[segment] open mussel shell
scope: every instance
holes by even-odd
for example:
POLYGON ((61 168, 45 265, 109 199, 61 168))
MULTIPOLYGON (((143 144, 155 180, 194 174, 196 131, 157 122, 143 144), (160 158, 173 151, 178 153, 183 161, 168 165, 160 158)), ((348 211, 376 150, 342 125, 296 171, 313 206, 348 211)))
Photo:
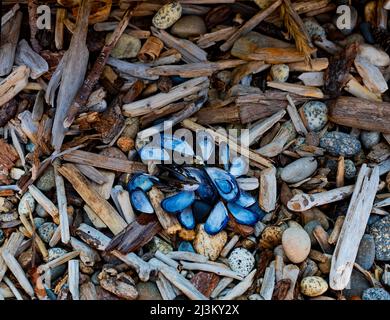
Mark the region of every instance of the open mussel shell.
POLYGON ((232 202, 227 204, 229 211, 233 216, 235 219, 239 224, 250 225, 254 225, 259 219, 259 215, 245 208, 244 208, 237 204, 232 202))
POLYGON ((137 189, 137 188, 141 189, 146 192, 150 190, 153 187, 154 183, 159 182, 158 178, 148 174, 142 173, 135 173, 130 180, 128 184, 128 191, 131 192, 137 189))
POLYGON ((234 201, 239 197, 239 188, 237 183, 235 179, 232 175, 225 171, 219 168, 215 167, 206 167, 205 170, 221 197, 227 202, 234 201))
POLYGON ((266 214, 266 212, 261 209, 257 200, 254 204, 246 208, 248 210, 252 212, 257 214, 259 216, 259 220, 262 220, 263 218, 266 214))
POLYGON ((195 199, 195 193, 192 191, 181 191, 181 192, 166 198, 161 202, 161 206, 166 212, 175 214, 180 212, 187 208, 187 207, 191 206, 195 199))
POLYGON ((216 202, 217 196, 216 192, 213 186, 211 185, 209 180, 207 176, 203 170, 193 167, 185 167, 184 169, 187 175, 192 178, 199 182, 199 186, 196 192, 200 199, 212 204, 216 202))
POLYGON ((248 171, 249 167, 249 163, 248 159, 243 157, 244 156, 233 157, 229 172, 232 175, 235 177, 239 177, 246 174, 248 171))
POLYGON ((188 207, 182 211, 179 213, 178 213, 177 217, 179 221, 183 227, 189 230, 191 230, 195 228, 195 221, 191 207, 188 207))
POLYGON ((200 200, 195 200, 193 204, 192 205, 192 211, 196 222, 198 223, 202 223, 204 222, 211 211, 213 207, 208 203, 204 201, 200 200))
POLYGON ((256 203, 256 200, 252 195, 245 191, 241 190, 240 191, 240 195, 238 199, 237 199, 235 203, 245 208, 249 207, 256 203))
POLYGON ((212 210, 209 216, 206 221, 204 228, 207 233, 211 235, 213 235, 218 233, 225 228, 228 222, 229 218, 227 210, 225 206, 222 201, 219 201, 212 210))
POLYGON ((141 213, 149 214, 153 214, 154 213, 154 209, 150 202, 150 201, 147 195, 142 189, 138 188, 135 190, 131 191, 130 196, 131 206, 132 204, 133 209, 141 213))

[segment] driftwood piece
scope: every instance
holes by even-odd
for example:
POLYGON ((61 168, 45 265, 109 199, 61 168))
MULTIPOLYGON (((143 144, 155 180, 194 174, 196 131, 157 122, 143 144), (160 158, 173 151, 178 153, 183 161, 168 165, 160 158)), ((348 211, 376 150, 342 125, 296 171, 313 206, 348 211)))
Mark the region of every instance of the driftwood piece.
POLYGON ((296 195, 288 202, 287 206, 290 210, 298 212, 302 212, 314 207, 342 200, 350 196, 353 192, 355 185, 350 185, 352 186, 347 186, 338 188, 331 190, 318 193, 310 194, 301 193, 296 195))
POLYGON ((67 253, 55 259, 50 261, 45 264, 39 266, 37 270, 38 273, 41 274, 47 271, 48 270, 64 264, 71 260, 75 258, 79 255, 79 252, 77 251, 73 251, 68 253, 67 253))
POLYGON ((28 189, 30 193, 34 198, 45 210, 53 219, 53 221, 57 224, 61 223, 60 222, 58 209, 51 200, 44 195, 41 190, 39 190, 36 186, 32 185, 31 184, 28 188, 28 189))
POLYGON ((226 277, 221 279, 211 294, 211 298, 215 299, 216 298, 217 298, 222 291, 234 281, 234 279, 229 277, 226 277))
POLYGON ((168 279, 171 283, 185 294, 189 299, 194 300, 209 300, 205 296, 196 289, 191 282, 186 279, 173 268, 165 264, 156 258, 153 258, 148 262, 152 265, 168 279))
POLYGON ((77 17, 76 25, 76 29, 72 37, 69 48, 64 55, 55 73, 52 77, 49 83, 46 98, 47 103, 51 103, 49 97, 54 95, 55 90, 59 87, 56 104, 55 103, 56 110, 52 130, 52 144, 55 150, 60 151, 66 130, 63 123, 69 108, 72 102, 83 82, 87 68, 89 57, 89 52, 87 48, 86 42, 88 27, 88 19, 91 7, 91 2, 87 0, 82 0, 77 17))
POLYGON ((265 169, 260 172, 260 177, 259 200, 259 204, 262 209, 267 212, 271 212, 276 209, 277 192, 276 169, 275 167, 265 169))
POLYGON ((201 77, 189 80, 172 88, 168 93, 160 93, 148 98, 147 98, 123 105, 122 109, 125 116, 138 116, 146 114, 154 109, 158 109, 183 98, 191 95, 195 94, 208 86, 209 82, 206 77, 201 77))
POLYGON ((224 247, 221 252, 220 255, 222 257, 226 257, 233 248, 237 243, 239 240, 239 235, 234 235, 224 247))
POLYGON ((290 72, 294 71, 303 72, 316 72, 321 71, 327 69, 329 65, 329 61, 328 58, 318 58, 316 59, 312 59, 310 64, 306 62, 298 62, 290 63, 288 64, 290 72))
POLYGON ((80 300, 80 296, 79 283, 80 279, 79 266, 79 260, 69 260, 68 263, 68 280, 69 290, 72 296, 73 300, 80 300))
POLYGON ((304 136, 307 135, 308 132, 301 118, 293 101, 289 95, 286 96, 286 97, 289 103, 287 106, 287 111, 295 128, 296 132, 304 136))
POLYGON ((17 300, 24 300, 23 297, 19 291, 10 279, 6 276, 5 275, 4 280, 3 278, 4 282, 9 288, 12 292, 14 296, 17 300))
POLYGON ((133 222, 136 218, 134 211, 130 202, 130 199, 129 192, 125 190, 124 191, 122 186, 115 186, 111 191, 111 197, 116 205, 116 206, 118 210, 124 218, 127 223, 129 223, 133 222))
POLYGON ((367 87, 371 91, 378 94, 385 92, 388 88, 387 83, 383 75, 378 67, 372 64, 364 58, 356 55, 354 62, 355 67, 362 78, 363 82, 367 87))
POLYGON ((30 72, 29 68, 25 66, 20 66, 13 71, 9 76, 0 82, 0 108, 14 97, 21 91, 25 88, 28 82, 28 79, 30 72))
POLYGON ((203 263, 192 263, 181 261, 181 264, 184 269, 189 270, 197 270, 214 273, 220 276, 229 277, 239 280, 243 280, 243 278, 235 272, 227 268, 225 268, 209 264, 203 263))
POLYGON ((93 189, 90 184, 87 180, 74 165, 70 164, 65 164, 58 167, 58 172, 68 180, 83 199, 91 208, 102 220, 110 229, 115 235, 119 233, 127 226, 126 222, 122 219, 118 213, 106 200, 102 198, 100 194, 93 189))
POLYGON ((380 102, 382 101, 381 96, 380 94, 376 94, 372 92, 365 86, 361 84, 360 83, 356 78, 351 75, 350 74, 348 80, 344 86, 344 90, 356 97, 376 102, 380 102))
POLYGON ((385 133, 390 133, 390 103, 386 102, 375 102, 352 97, 339 97, 329 105, 329 112, 330 120, 335 123, 341 125, 356 128, 372 131, 379 131, 385 133))
POLYGON ((333 245, 337 243, 342 227, 343 224, 345 220, 345 216, 338 216, 335 223, 332 231, 328 239, 328 243, 333 245))
MULTIPOLYGON (((25 236, 32 238, 32 237, 34 233, 34 228, 29 221, 25 215, 19 215, 19 218, 22 223, 24 227, 24 228, 20 230, 22 231, 25 236)), ((36 244, 44 259, 48 258, 48 252, 44 243, 37 233, 34 236, 34 240, 36 244)))
POLYGON ((195 253, 191 252, 181 251, 172 251, 168 253, 167 252, 167 256, 172 259, 175 260, 181 260, 194 262, 201 263, 206 263, 208 260, 208 258, 200 254, 195 253))
POLYGON ((260 294, 264 300, 271 300, 272 298, 273 293, 275 285, 275 264, 271 263, 269 267, 266 268, 262 284, 260 291, 260 294))
POLYGON ((219 298, 217 299, 220 300, 233 300, 238 297, 245 293, 251 286, 254 280, 256 269, 255 269, 249 273, 245 278, 229 291, 226 295, 219 298))
POLYGON ((173 235, 182 230, 181 226, 175 215, 170 214, 164 211, 161 206, 161 202, 164 198, 164 194, 156 187, 152 187, 148 194, 152 205, 155 211, 157 217, 160 223, 163 228, 169 235, 173 235))
POLYGON ((136 162, 118 159, 84 151, 80 150, 75 150, 68 153, 66 153, 62 156, 63 160, 71 162, 78 164, 87 165, 104 169, 128 173, 141 172, 146 172, 146 166, 140 162, 136 162))
POLYGON ((8 251, 11 255, 15 255, 18 249, 22 243, 24 238, 24 236, 19 232, 13 232, 10 236, 6 241, 4 245, 0 248, 0 282, 1 282, 7 270, 7 265, 1 255, 1 251, 5 249, 9 250, 8 251))
POLYGON ((89 177, 87 178, 97 184, 102 184, 106 182, 107 182, 107 178, 98 170, 94 167, 89 165, 79 164, 75 164, 75 165, 84 176, 89 177))
POLYGON ((64 20, 66 19, 67 11, 65 8, 57 8, 56 13, 55 32, 55 45, 58 50, 60 50, 63 48, 64 34, 64 20))
POLYGON ((159 250, 157 250, 154 255, 155 257, 167 265, 174 268, 174 269, 179 270, 180 268, 180 264, 176 261, 170 258, 159 250))
POLYGON ((20 8, 20 7, 19 3, 16 3, 10 10, 1 17, 1 27, 3 27, 9 20, 13 18, 20 8))
POLYGON ((330 287, 335 290, 342 290, 348 285, 361 239, 364 233, 377 191, 379 182, 379 170, 377 166, 370 170, 364 163, 360 170, 355 186, 348 210, 336 245, 335 252, 332 257, 330 276, 330 287))
POLYGON ((19 43, 16 51, 15 60, 16 65, 24 65, 28 67, 31 71, 30 76, 32 79, 36 79, 48 72, 49 68, 48 64, 45 59, 44 59, 29 46, 28 42, 23 38, 19 43))
POLYGON ((305 72, 298 76, 298 77, 306 86, 309 85, 309 86, 320 87, 324 85, 324 72, 305 72))
POLYGON ((232 26, 228 26, 230 27, 225 27, 219 30, 201 35, 199 37, 197 40, 197 44, 200 48, 204 49, 214 45, 218 42, 221 41, 226 40, 232 36, 236 31, 238 27, 232 26))
POLYGON ((177 295, 171 283, 160 273, 158 273, 158 279, 156 280, 156 284, 159 290, 161 295, 164 300, 168 300, 170 301, 175 299, 177 295))
POLYGON ((4 25, 4 27, 2 23, 1 34, 0 59, 0 76, 8 75, 11 71, 14 63, 15 54, 20 32, 23 13, 18 11, 15 16, 4 25))
POLYGON ((286 265, 283 269, 283 279, 287 279, 291 281, 290 286, 288 290, 286 295, 283 300, 293 300, 294 298, 294 291, 296 283, 298 279, 299 273, 299 269, 296 265, 290 264, 286 265))
POLYGON ((307 97, 322 99, 324 96, 323 92, 318 88, 314 87, 301 85, 297 84, 287 83, 283 83, 271 81, 268 81, 267 84, 269 87, 285 91, 299 95, 301 95, 307 97))

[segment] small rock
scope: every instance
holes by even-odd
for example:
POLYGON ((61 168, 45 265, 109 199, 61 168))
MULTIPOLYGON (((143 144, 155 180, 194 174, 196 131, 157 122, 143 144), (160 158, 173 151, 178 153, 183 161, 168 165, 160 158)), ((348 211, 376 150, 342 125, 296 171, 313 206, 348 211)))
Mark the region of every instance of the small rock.
POLYGON ((243 248, 235 248, 231 253, 228 259, 229 264, 230 268, 238 274, 243 277, 246 277, 252 270, 254 266, 255 262, 255 260, 252 254, 247 250, 243 248))
POLYGON ((227 241, 227 234, 224 230, 220 232, 215 235, 210 235, 205 232, 204 228, 204 224, 199 224, 197 228, 197 233, 194 242, 194 247, 196 252, 203 255, 207 257, 214 262, 218 258, 220 253, 225 245, 227 241))
POLYGON ((5 239, 5 237, 4 233, 0 228, 0 247, 2 245, 5 239))
POLYGON ((35 209, 35 200, 32 195, 28 192, 26 192, 22 197, 19 203, 18 208, 18 213, 21 215, 28 215, 30 211, 30 209, 32 213, 35 209))
POLYGON ((276 65, 273 65, 271 68, 270 73, 273 80, 277 82, 286 82, 289 76, 289 66, 285 64, 280 64, 276 65))
POLYGON ((44 242, 49 243, 54 233, 57 228, 57 226, 55 223, 49 222, 45 222, 47 223, 43 223, 38 229, 37 232, 40 237, 44 242))
POLYGON ((37 229, 45 223, 45 219, 44 219, 40 217, 35 217, 34 220, 35 228, 37 228, 37 229))
POLYGON ((328 284, 323 278, 316 276, 310 276, 312 277, 307 277, 302 279, 300 286, 301 290, 301 293, 307 296, 312 297, 320 296, 328 290, 328 284))
POLYGON ((334 156, 339 156, 352 157, 360 152, 361 148, 361 144, 359 140, 352 136, 348 134, 340 132, 332 131, 334 132, 327 132, 320 140, 320 147, 325 148, 328 152, 334 156))
POLYGON ((128 152, 133 149, 134 149, 135 143, 133 139, 129 137, 126 137, 122 136, 117 140, 117 144, 120 149, 124 152, 128 152))
POLYGON ((309 254, 311 247, 311 241, 309 236, 303 228, 299 227, 299 228, 295 227, 291 227, 283 232, 282 239, 282 245, 285 253, 291 262, 296 263, 301 263, 306 259, 309 254))
POLYGON ((325 103, 318 101, 309 101, 304 104, 301 110, 301 114, 306 126, 309 131, 319 131, 325 126, 328 121, 328 109, 325 103))
POLYGON ((313 276, 316 274, 317 274, 318 270, 319 270, 317 264, 312 260, 308 258, 304 261, 304 263, 305 267, 302 273, 301 277, 303 278, 313 276))
POLYGON ((180 19, 182 12, 182 7, 179 2, 173 2, 166 4, 160 8, 153 18, 152 21, 153 25, 157 28, 162 29, 166 29, 170 27, 177 21, 180 19))
POLYGON ((35 211, 41 218, 45 218, 49 216, 49 215, 43 207, 39 204, 37 204, 35 211))
POLYGON ((0 214, 0 222, 10 222, 15 220, 19 217, 17 212, 6 212, 8 213, 4 213, 0 214))
POLYGON ((380 67, 384 67, 389 65, 390 63, 390 58, 388 54, 384 51, 369 44, 364 44, 364 43, 359 45, 358 50, 358 55, 364 58, 376 66, 380 67))
MULTIPOLYGON (((141 47, 141 42, 139 39, 125 33, 123 34, 122 34, 118 41, 116 45, 113 49, 111 53, 111 56, 115 58, 120 59, 132 58, 136 57, 141 47)), ((108 33, 106 37, 106 42, 111 37, 112 33, 108 33)))
POLYGON ((163 300, 163 299, 157 286, 154 282, 149 281, 147 282, 141 282, 137 283, 136 288, 138 292, 138 300, 163 300))
POLYGON ((351 179, 355 177, 356 175, 357 170, 355 165, 353 161, 349 159, 347 159, 344 161, 344 165, 345 169, 344 175, 346 179, 351 179))
POLYGON ((375 223, 370 227, 370 232, 374 237, 375 244, 376 260, 383 261, 390 261, 390 215, 388 215, 383 218, 375 223))
POLYGON ((67 252, 67 251, 63 249, 58 247, 56 247, 48 249, 48 253, 47 262, 49 262, 62 256, 66 254, 67 252))
POLYGON ((215 288, 218 284, 219 280, 219 276, 213 273, 205 272, 201 271, 201 272, 196 273, 192 279, 191 278, 191 283, 204 295, 209 298, 215 288))
POLYGON ((203 20, 200 16, 190 15, 181 18, 172 26, 171 30, 170 30, 172 34, 179 36, 177 37, 185 38, 202 35, 203 34, 207 32, 206 26, 203 20))
POLYGON ((382 288, 369 288, 364 291, 362 297, 363 300, 390 300, 390 293, 385 290, 382 288))
POLYGON ((261 234, 260 245, 261 247, 266 248, 272 249, 280 244, 282 240, 282 235, 285 229, 284 229, 280 226, 267 226, 263 231, 261 234))
POLYGON ((323 39, 326 38, 326 32, 325 30, 314 18, 311 17, 303 19, 303 22, 306 30, 310 38, 312 38, 314 37, 323 39))
POLYGON ((356 270, 353 270, 351 276, 349 284, 345 289, 344 292, 346 297, 348 298, 357 297, 361 297, 363 291, 371 287, 371 286, 370 282, 366 279, 362 273, 356 270))
POLYGON ((374 262, 375 256, 375 245, 374 238, 372 235, 368 234, 364 234, 362 239, 360 243, 357 255, 355 262, 360 265, 363 269, 369 270, 372 266, 374 262))
POLYGON ((362 131, 360 135, 360 139, 362 144, 364 148, 369 149, 370 149, 379 143, 380 139, 380 132, 372 131, 362 131))
POLYGON ((303 180, 309 177, 316 171, 318 164, 314 157, 304 157, 294 161, 281 169, 280 174, 280 178, 287 183, 295 183, 303 180))
POLYGON ((25 173, 25 171, 21 169, 17 168, 12 168, 10 171, 10 177, 15 180, 19 180, 25 173))
POLYGON ((55 187, 55 178, 54 169, 51 165, 42 175, 38 180, 36 185, 37 187, 38 188, 43 191, 49 191, 53 188, 55 187))
POLYGON ((313 234, 313 231, 316 226, 321 226, 321 223, 317 220, 313 220, 304 225, 304 229, 307 233, 309 236, 311 241, 311 245, 315 245, 317 242, 317 241, 313 234))

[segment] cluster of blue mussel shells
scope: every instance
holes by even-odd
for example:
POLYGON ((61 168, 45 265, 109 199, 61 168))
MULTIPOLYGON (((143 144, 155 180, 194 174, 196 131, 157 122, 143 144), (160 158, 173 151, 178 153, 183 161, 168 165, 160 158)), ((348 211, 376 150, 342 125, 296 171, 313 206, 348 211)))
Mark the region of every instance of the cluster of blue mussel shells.
MULTIPOLYGON (((240 174, 240 167, 244 166, 241 158, 232 159, 231 167, 220 168, 216 166, 191 166, 187 165, 179 166, 174 164, 169 166, 160 166, 163 172, 159 177, 144 173, 135 173, 128 183, 128 189, 132 206, 139 213, 154 214, 154 209, 148 197, 147 193, 154 185, 166 190, 170 180, 176 181, 175 188, 178 192, 165 198, 161 203, 162 209, 168 213, 176 215, 182 226, 189 230, 194 229, 198 223, 204 223, 204 230, 211 235, 215 235, 226 227, 230 218, 229 212, 238 224, 251 226, 264 217, 265 213, 259 206, 258 201, 248 192, 240 189, 236 179, 240 174), (180 187, 176 188, 179 183, 180 187)), ((177 150, 191 155, 191 149, 181 141, 169 142, 171 149, 173 144, 177 150)), ((201 148, 203 161, 208 159, 211 149, 207 144, 201 148)), ((156 154, 160 157, 163 150, 159 150, 156 154)), ((166 137, 161 140, 167 142, 166 137)), ((140 149, 141 159, 143 153, 140 149)))

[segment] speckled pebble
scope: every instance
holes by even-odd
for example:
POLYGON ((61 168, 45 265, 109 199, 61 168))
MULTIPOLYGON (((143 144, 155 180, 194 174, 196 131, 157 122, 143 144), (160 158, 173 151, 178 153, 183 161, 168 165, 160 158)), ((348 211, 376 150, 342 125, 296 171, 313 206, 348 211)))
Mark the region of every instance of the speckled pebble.
POLYGON ((46 222, 39 227, 37 231, 40 237, 44 242, 49 243, 54 233, 57 228, 57 225, 54 223, 50 222, 46 222))
POLYGON ((344 162, 345 170, 344 174, 345 178, 350 179, 354 178, 356 175, 357 170, 355 165, 353 161, 349 159, 346 159, 344 162))
POLYGON ((247 250, 243 248, 235 248, 231 253, 228 259, 229 264, 230 268, 238 274, 243 277, 246 277, 252 270, 254 266, 255 260, 252 254, 247 250))
POLYGON ((304 157, 294 161, 286 166, 280 170, 280 178, 284 181, 288 183, 295 183, 303 180, 309 177, 316 171, 318 164, 314 157, 304 157))
POLYGON ((328 121, 328 109, 325 103, 318 101, 310 101, 303 104, 302 110, 304 121, 306 126, 309 131, 319 131, 325 126, 328 121))
MULTIPOLYGON (((115 58, 121 59, 126 58, 132 58, 136 57, 141 47, 141 42, 139 39, 125 33, 119 38, 119 39, 117 43, 113 49, 111 53, 111 56, 115 58)), ((110 38, 111 34, 110 32, 106 37, 106 41, 110 38)))
POLYGON ((179 3, 174 1, 165 5, 160 8, 153 18, 152 22, 155 27, 161 29, 166 29, 170 27, 177 21, 180 19, 182 12, 182 7, 179 3))
POLYGON ((362 144, 364 148, 369 149, 370 149, 379 143, 380 139, 380 132, 372 131, 362 131, 360 135, 360 139, 362 144))
POLYGON ((196 252, 205 256, 209 258, 210 260, 215 261, 219 257, 220 253, 225 245, 227 241, 227 234, 224 230, 220 232, 215 235, 210 235, 205 232, 204 228, 204 224, 199 224, 197 228, 197 232, 196 236, 194 240, 194 248, 196 252))
POLYGON ((312 297, 316 297, 321 295, 327 291, 328 289, 328 284, 323 278, 316 276, 310 276, 312 277, 307 277, 302 279, 300 286, 301 289, 301 293, 307 296, 312 297))
POLYGON ((371 268, 374 262, 375 256, 375 244, 373 236, 369 234, 364 234, 362 239, 360 243, 357 255, 355 262, 365 269, 368 270, 371 268))
POLYGON ((340 156, 351 157, 359 153, 361 149, 361 144, 359 140, 352 136, 348 134, 340 132, 332 131, 334 132, 328 132, 321 138, 320 143, 320 147, 325 148, 331 155, 336 156, 340 156))
POLYGON ((4 233, 0 228, 0 247, 2 245, 5 239, 5 237, 4 233))
POLYGON ((289 76, 289 66, 285 64, 278 64, 272 66, 270 72, 272 79, 277 82, 286 82, 289 76))
POLYGON ((35 209, 35 204, 36 204, 35 200, 29 192, 26 192, 22 197, 19 203, 18 208, 18 212, 19 214, 28 215, 30 211, 30 209, 32 213, 35 209))
POLYGON ((304 261, 310 253, 311 245, 311 241, 309 236, 305 230, 301 227, 291 227, 283 232, 282 239, 282 245, 285 253, 289 260, 294 263, 300 263, 304 261))
POLYGON ((201 17, 199 16, 193 15, 189 15, 181 18, 173 25, 171 29, 171 33, 179 37, 184 38, 185 38, 202 35, 203 34, 207 31, 205 23, 201 17))
POLYGON ((48 253, 47 262, 51 261, 64 255, 68 252, 67 251, 63 249, 58 247, 56 247, 48 249, 48 253))
POLYGON ((322 38, 326 38, 326 32, 324 28, 313 18, 310 17, 308 18, 303 19, 303 22, 306 30, 310 38, 317 37, 322 38))
POLYGON ((388 215, 376 222, 370 227, 370 232, 374 237, 375 244, 376 260, 383 261, 390 261, 390 215, 388 215))
POLYGON ((382 288, 369 288, 364 291, 362 297, 363 300, 386 300, 386 301, 390 300, 390 293, 385 290, 382 288))
POLYGON ((55 187, 55 180, 54 169, 53 167, 49 167, 42 175, 38 180, 36 184, 37 188, 38 188, 43 191, 49 191, 53 188, 55 187))

